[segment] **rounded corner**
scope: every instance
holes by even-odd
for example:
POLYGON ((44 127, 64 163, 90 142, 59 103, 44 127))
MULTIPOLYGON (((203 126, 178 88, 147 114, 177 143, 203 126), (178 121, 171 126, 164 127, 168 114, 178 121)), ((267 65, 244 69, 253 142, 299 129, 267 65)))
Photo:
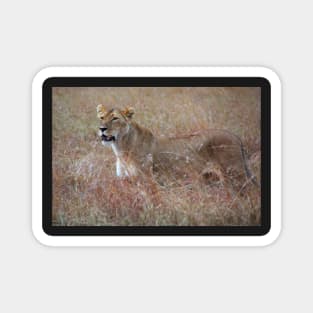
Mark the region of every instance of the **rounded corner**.
POLYGON ((38 243, 46 247, 50 247, 52 246, 50 242, 50 238, 51 236, 45 231, 43 227, 39 229, 37 229, 37 226, 33 225, 32 228, 32 234, 34 238, 35 238, 38 243))
POLYGON ((45 83, 51 78, 52 78, 53 74, 57 68, 49 66, 50 67, 47 67, 41 68, 38 72, 37 71, 33 77, 32 82, 33 87, 35 88, 38 86, 44 86, 45 83))
POLYGON ((281 79, 277 71, 269 67, 263 66, 257 68, 259 71, 261 75, 261 77, 265 82, 271 86, 272 86, 273 83, 281 88, 281 79))
POLYGON ((53 82, 54 77, 48 77, 44 79, 41 84, 42 85, 42 89, 45 89, 51 86, 53 82))
POLYGON ((263 235, 262 236, 263 241, 264 239, 262 246, 266 247, 271 245, 275 244, 280 237, 281 233, 281 226, 279 225, 278 227, 278 225, 274 227, 270 227, 267 232, 263 235))

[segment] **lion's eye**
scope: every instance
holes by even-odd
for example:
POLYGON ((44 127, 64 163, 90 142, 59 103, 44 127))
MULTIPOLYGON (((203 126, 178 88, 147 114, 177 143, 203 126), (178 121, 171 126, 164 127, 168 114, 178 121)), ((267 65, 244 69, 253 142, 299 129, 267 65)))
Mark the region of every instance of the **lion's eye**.
POLYGON ((118 120, 118 117, 115 117, 111 120, 113 121, 118 120))

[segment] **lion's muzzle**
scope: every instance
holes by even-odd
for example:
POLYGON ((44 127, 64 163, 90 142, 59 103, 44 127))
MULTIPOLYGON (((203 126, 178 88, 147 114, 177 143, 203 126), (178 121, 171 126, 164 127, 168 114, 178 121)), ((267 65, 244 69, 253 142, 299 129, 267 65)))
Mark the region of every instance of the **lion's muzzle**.
POLYGON ((105 134, 105 133, 107 129, 106 127, 99 127, 99 135, 101 138, 102 142, 106 142, 115 141, 115 137, 110 135, 105 134))
POLYGON ((101 140, 106 142, 115 141, 115 137, 113 136, 109 136, 102 134, 101 136, 101 140))

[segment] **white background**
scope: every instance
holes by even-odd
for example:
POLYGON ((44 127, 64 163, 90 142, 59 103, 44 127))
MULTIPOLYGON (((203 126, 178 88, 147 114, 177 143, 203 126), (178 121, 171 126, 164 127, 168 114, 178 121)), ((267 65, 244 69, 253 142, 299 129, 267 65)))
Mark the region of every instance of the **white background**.
POLYGON ((2 1, 0 5, 0 77, 1 103, 0 107, 1 127, 0 137, 1 147, 0 178, 1 203, 0 312, 209 312, 278 312, 312 312, 312 222, 313 212, 311 196, 312 124, 312 58, 311 31, 313 24, 309 1, 215 1, 129 1, 56 1, 51 2, 41 1, 2 1), (123 248, 48 248, 41 245, 32 237, 31 229, 31 80, 41 68, 52 65, 249 65, 270 67, 278 73, 283 83, 283 164, 284 175, 283 194, 283 231, 275 244, 264 248, 123 248))

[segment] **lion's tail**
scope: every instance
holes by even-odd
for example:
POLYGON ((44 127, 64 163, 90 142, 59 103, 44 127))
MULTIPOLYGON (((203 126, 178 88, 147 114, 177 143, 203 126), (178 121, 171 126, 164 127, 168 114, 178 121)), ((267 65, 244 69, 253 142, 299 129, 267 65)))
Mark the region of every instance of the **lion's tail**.
POLYGON ((240 137, 228 131, 225 132, 227 132, 230 134, 231 134, 237 139, 240 146, 241 153, 244 169, 246 176, 249 180, 251 180, 254 185, 260 188, 260 185, 256 178, 256 177, 251 171, 248 165, 247 155, 245 151, 243 143, 240 137))
POLYGON ((260 187, 260 185, 257 180, 255 175, 253 174, 248 166, 247 156, 245 151, 244 146, 240 138, 238 136, 238 138, 240 141, 240 146, 243 163, 244 167, 245 173, 248 179, 252 181, 255 186, 260 187))

